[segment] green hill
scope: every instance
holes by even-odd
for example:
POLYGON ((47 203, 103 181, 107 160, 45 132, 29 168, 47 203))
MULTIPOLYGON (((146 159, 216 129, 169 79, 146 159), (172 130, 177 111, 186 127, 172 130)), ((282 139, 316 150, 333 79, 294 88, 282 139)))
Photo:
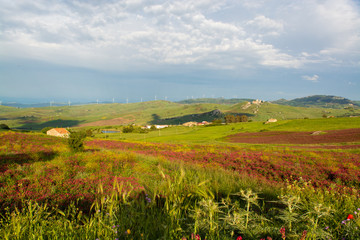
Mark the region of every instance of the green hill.
POLYGON ((196 99, 191 99, 179 101, 176 103, 185 104, 195 104, 204 103, 223 104, 229 104, 231 105, 239 103, 248 102, 248 101, 250 102, 254 100, 255 99, 241 98, 243 99, 235 98, 230 99, 218 98, 198 98, 196 99))
POLYGON ((332 108, 345 108, 355 106, 360 106, 358 103, 342 97, 337 96, 325 95, 315 95, 311 96, 289 100, 282 99, 272 102, 274 103, 282 105, 294 106, 301 107, 311 107, 332 108))
POLYGON ((0 106, 0 122, 5 124, 12 128, 32 130, 39 130, 45 127, 64 127, 109 126, 126 125, 132 123, 140 125, 151 124, 181 124, 188 121, 210 121, 223 117, 227 114, 242 115, 247 115, 250 120, 255 121, 265 121, 270 118, 275 118, 279 120, 313 118, 320 118, 326 116, 344 117, 360 115, 360 108, 339 109, 295 107, 264 102, 256 104, 248 102, 239 103, 231 105, 227 104, 204 103, 184 104, 165 101, 150 101, 149 102, 122 104, 117 103, 107 104, 95 104, 72 106, 33 108, 20 109, 2 106, 0 106))

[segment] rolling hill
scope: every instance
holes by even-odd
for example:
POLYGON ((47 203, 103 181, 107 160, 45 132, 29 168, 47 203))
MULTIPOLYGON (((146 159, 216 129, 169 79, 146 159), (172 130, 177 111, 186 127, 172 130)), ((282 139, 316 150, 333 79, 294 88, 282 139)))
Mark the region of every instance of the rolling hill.
POLYGON ((242 99, 236 98, 229 99, 221 98, 197 98, 195 99, 190 99, 179 101, 176 103, 185 104, 194 104, 205 103, 224 104, 229 104, 231 105, 239 103, 250 102, 256 99, 240 98, 242 99))
POLYGON ((337 96, 325 95, 315 95, 306 97, 301 98, 297 98, 292 100, 281 99, 273 102, 274 103, 282 105, 294 106, 299 107, 306 107, 337 108, 346 108, 356 106, 360 106, 357 102, 341 97, 337 96))
POLYGON ((250 120, 255 121, 265 121, 270 118, 276 118, 279 120, 313 118, 320 118, 326 116, 343 117, 360 115, 360 108, 355 108, 341 109, 296 107, 276 104, 268 102, 257 103, 243 102, 235 104, 226 104, 204 103, 185 104, 166 101, 151 101, 147 102, 122 104, 117 103, 107 104, 94 104, 71 106, 32 108, 21 109, 3 106, 0 106, 0 123, 7 124, 10 128, 15 128, 31 130, 39 130, 45 127, 74 127, 128 125, 132 123, 140 125, 151 124, 181 124, 188 121, 210 121, 223 117, 227 114, 247 115, 250 120))

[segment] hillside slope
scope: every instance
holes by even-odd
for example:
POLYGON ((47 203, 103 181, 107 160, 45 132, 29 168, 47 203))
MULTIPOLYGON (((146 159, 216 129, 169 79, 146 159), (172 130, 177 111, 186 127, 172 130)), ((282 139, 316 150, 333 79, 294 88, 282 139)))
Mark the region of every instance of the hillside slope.
POLYGON ((257 104, 246 102, 232 105, 204 103, 202 104, 182 104, 166 101, 151 101, 149 102, 122 104, 115 103, 111 104, 96 104, 73 106, 34 108, 20 109, 0 106, 0 123, 4 123, 13 128, 18 128, 32 130, 39 130, 45 127, 105 126, 108 125, 126 125, 132 123, 140 125, 151 124, 181 124, 188 121, 211 121, 214 119, 221 118, 227 114, 246 115, 253 121, 265 121, 270 118, 275 118, 279 120, 289 119, 320 118, 324 116, 328 116, 343 117, 360 115, 360 109, 340 109, 318 108, 309 108, 280 105, 267 102, 257 104))
POLYGON ((282 99, 272 102, 274 103, 282 105, 294 106, 301 107, 306 107, 337 108, 345 108, 353 106, 358 106, 358 103, 342 97, 337 96, 325 95, 315 95, 311 96, 289 100, 282 99))

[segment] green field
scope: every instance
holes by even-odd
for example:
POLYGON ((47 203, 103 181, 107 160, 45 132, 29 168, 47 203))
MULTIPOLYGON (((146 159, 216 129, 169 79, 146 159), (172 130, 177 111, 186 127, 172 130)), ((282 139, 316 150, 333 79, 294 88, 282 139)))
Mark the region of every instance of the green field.
POLYGON ((326 119, 322 118, 318 119, 307 119, 287 120, 279 121, 275 123, 265 124, 262 122, 235 123, 231 124, 214 126, 198 126, 194 127, 174 126, 164 129, 151 131, 147 133, 106 133, 98 134, 95 136, 111 139, 135 141, 161 142, 178 143, 206 143, 208 144, 223 143, 223 138, 229 135, 244 132, 278 131, 314 131, 337 130, 355 128, 360 128, 360 117, 355 117, 353 118, 332 118, 326 119))

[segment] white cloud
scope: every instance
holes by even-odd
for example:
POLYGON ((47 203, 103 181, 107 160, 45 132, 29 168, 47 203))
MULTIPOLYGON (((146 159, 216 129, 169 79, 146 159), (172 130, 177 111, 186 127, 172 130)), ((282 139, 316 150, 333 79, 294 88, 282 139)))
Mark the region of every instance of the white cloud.
POLYGON ((263 34, 265 30, 265 33, 273 35, 279 35, 280 33, 283 29, 283 23, 280 22, 266 17, 262 15, 258 15, 253 19, 247 22, 246 25, 249 25, 250 27, 255 28, 262 34, 263 34))
POLYGON ((319 76, 315 74, 315 75, 311 76, 307 76, 307 75, 301 77, 305 80, 314 82, 318 82, 319 76))
POLYGON ((350 0, 306 1, 307 5, 294 2, 260 1, 255 3, 251 1, 229 1, 237 13, 225 18, 213 17, 215 12, 219 14, 230 7, 229 3, 212 0, 154 1, 128 0, 97 3, 79 1, 63 2, 39 0, 29 1, 12 1, 0 0, 0 44, 4 47, 0 53, 4 58, 11 56, 35 58, 54 62, 100 68, 122 69, 127 67, 154 64, 192 64, 206 68, 237 69, 263 67, 300 68, 308 64, 330 62, 340 64, 347 64, 349 55, 352 62, 359 62, 360 41, 358 31, 360 27, 359 8, 350 0))

